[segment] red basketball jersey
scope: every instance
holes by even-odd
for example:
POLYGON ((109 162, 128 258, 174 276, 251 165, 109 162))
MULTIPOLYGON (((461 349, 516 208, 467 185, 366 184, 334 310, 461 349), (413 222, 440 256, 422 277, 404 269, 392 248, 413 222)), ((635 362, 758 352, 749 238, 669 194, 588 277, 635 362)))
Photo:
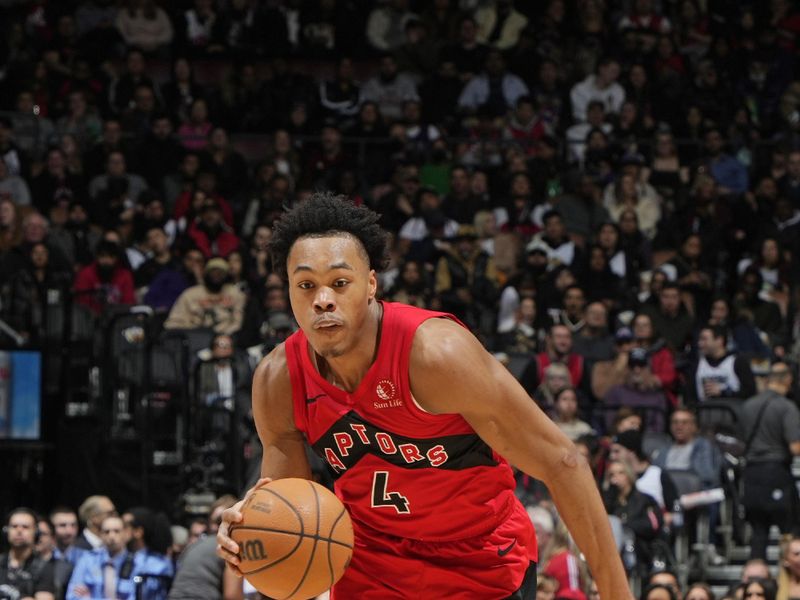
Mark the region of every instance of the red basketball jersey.
MULTIPOLYGON (((285 343, 293 394, 295 424, 306 436, 314 451, 326 461, 336 477, 335 491, 346 506, 357 528, 361 526, 393 536, 424 542, 445 542, 485 535, 493 531, 521 506, 514 495, 515 481, 509 464, 485 443, 459 414, 433 415, 422 410, 412 397, 409 381, 409 357, 415 331, 425 320, 438 317, 456 318, 444 313, 432 312, 401 304, 384 302, 381 335, 376 359, 355 391, 349 394, 326 381, 311 362, 307 340, 302 331, 295 332, 285 343)), ((532 526, 527 522, 520 526, 519 541, 529 547, 529 560, 536 560, 536 545, 532 526)))

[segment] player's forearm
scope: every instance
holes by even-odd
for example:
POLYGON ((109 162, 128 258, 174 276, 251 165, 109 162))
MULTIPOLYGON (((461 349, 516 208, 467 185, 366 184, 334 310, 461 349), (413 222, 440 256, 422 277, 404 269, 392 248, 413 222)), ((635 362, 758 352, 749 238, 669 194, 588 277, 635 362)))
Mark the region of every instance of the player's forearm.
POLYGON ((597 582, 602 600, 621 600, 631 597, 627 579, 611 531, 607 514, 588 465, 583 459, 574 466, 566 465, 552 480, 547 482, 559 512, 575 541, 587 560, 593 576, 597 582))

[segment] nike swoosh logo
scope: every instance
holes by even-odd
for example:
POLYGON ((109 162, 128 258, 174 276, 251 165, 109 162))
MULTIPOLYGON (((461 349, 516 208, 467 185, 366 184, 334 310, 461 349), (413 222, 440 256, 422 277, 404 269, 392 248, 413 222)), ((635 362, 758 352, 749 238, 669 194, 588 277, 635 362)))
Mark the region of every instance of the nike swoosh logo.
POLYGON ((515 538, 507 547, 503 548, 498 548, 497 553, 499 557, 503 557, 509 553, 515 546, 517 541, 515 538))
POLYGON ((310 398, 306 398, 307 405, 308 404, 312 403, 315 401, 320 398, 325 396, 324 392, 323 394, 319 394, 315 396, 310 398))

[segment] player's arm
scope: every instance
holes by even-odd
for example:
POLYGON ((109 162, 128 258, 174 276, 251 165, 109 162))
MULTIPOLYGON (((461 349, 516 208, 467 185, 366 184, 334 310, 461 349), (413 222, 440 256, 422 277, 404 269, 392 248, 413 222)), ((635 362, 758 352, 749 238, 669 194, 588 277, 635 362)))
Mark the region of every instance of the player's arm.
POLYGON ((630 598, 628 584, 611 532, 607 515, 588 464, 572 443, 538 407, 508 371, 484 350, 475 337, 454 322, 443 319, 431 319, 420 326, 415 335, 410 361, 410 374, 412 393, 423 409, 433 413, 460 413, 486 443, 518 468, 544 482, 550 490, 559 512, 587 560, 598 585, 603 600, 630 598))
MULTIPOLYGON (((269 480, 291 477, 311 479, 311 472, 305 450, 303 434, 295 427, 293 415, 292 393, 284 346, 280 345, 259 363, 253 377, 252 400, 254 420, 263 449, 261 478, 253 490, 269 480)), ((240 501, 224 512, 217 536, 218 544, 218 554, 234 567, 239 564, 238 545, 228 536, 229 526, 242 520, 240 509, 244 501, 240 501)))

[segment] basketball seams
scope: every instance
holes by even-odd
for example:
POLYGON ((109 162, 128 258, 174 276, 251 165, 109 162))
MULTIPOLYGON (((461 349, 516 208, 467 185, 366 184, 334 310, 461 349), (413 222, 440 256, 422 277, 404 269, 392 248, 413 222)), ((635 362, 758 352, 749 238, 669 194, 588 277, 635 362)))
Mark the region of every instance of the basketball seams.
POLYGON ((308 481, 309 485, 314 495, 316 510, 316 533, 310 555, 303 575, 297 585, 286 598, 291 598, 301 589, 307 577, 313 563, 319 539, 321 517, 320 510, 320 502, 318 493, 312 482, 308 481))
POLYGON ((319 535, 309 534, 301 534, 295 531, 290 531, 282 529, 272 528, 257 526, 238 526, 231 529, 231 533, 235 530, 262 531, 272 533, 284 534, 303 538, 314 539, 318 541, 331 543, 352 550, 353 546, 338 540, 319 535))
POLYGON ((330 587, 334 586, 335 580, 335 574, 333 568, 331 553, 332 546, 331 545, 331 541, 333 537, 335 529, 339 522, 346 512, 346 510, 343 505, 341 512, 334 521, 331 527, 329 534, 327 550, 327 557, 330 575, 331 575, 331 582, 330 587))
MULTIPOLYGON (((286 486, 276 489, 262 488, 255 491, 268 492, 291 510, 287 511, 278 504, 270 508, 270 500, 262 499, 266 505, 259 507, 260 511, 275 514, 259 517, 253 516, 255 523, 233 525, 230 534, 247 540, 260 539, 267 541, 272 535, 275 545, 274 552, 280 555, 289 550, 286 554, 273 562, 265 564, 259 560, 250 561, 256 568, 242 573, 249 579, 253 578, 268 589, 274 590, 271 596, 278 599, 287 600, 302 596, 308 582, 308 591, 321 585, 330 589, 341 575, 340 561, 348 555, 344 567, 350 562, 354 548, 350 526, 349 513, 337 498, 327 490, 318 489, 313 481, 289 478, 286 486), (339 525, 346 526, 340 540, 333 538, 339 525), (328 531, 323 531, 323 515, 326 525, 331 524, 328 531), (327 542, 327 552, 323 553, 322 542, 327 542), (316 526, 311 520, 316 509, 316 526), (334 550, 333 544, 348 550, 334 550), (308 492, 308 486, 313 494, 313 504, 308 492), (295 541, 289 540, 283 536, 295 536, 295 541), (299 521, 299 527, 295 528, 293 521, 299 521), (333 517, 336 507, 340 511, 333 517)), ((257 493, 250 496, 242 511, 250 510, 259 502, 257 493)), ((260 556, 257 551, 252 557, 260 556)), ((272 555, 268 548, 266 553, 272 555)))

